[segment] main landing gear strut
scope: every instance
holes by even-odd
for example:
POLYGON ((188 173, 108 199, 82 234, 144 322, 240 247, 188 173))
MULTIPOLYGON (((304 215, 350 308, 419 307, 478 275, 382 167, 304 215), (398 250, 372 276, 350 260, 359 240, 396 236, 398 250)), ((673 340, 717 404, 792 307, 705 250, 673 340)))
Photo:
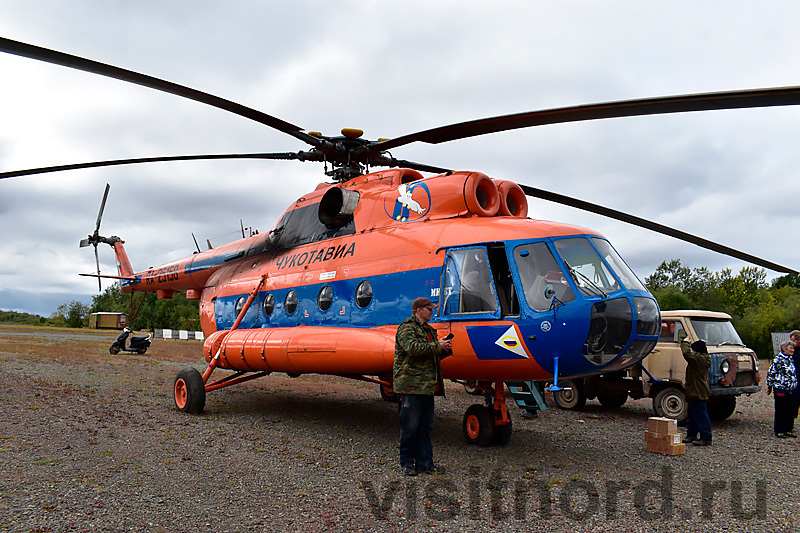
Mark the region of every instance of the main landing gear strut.
MULTIPOLYGON (((240 371, 234 374, 209 383, 209 378, 219 362, 224 343, 223 339, 215 355, 202 375, 192 367, 188 367, 181 370, 176 377, 173 388, 175 405, 181 412, 196 414, 202 413, 204 409, 206 392, 233 385, 266 376, 270 372, 260 372, 253 374, 244 371, 240 371)), ((237 329, 260 289, 266 281, 266 275, 264 275, 250 294, 232 326, 231 331, 237 329)))
POLYGON ((485 389, 486 395, 486 405, 475 404, 469 407, 464 415, 463 424, 464 435, 469 444, 481 446, 499 445, 504 446, 508 444, 512 431, 512 422, 509 415, 504 396, 504 382, 496 381, 491 389, 485 389))

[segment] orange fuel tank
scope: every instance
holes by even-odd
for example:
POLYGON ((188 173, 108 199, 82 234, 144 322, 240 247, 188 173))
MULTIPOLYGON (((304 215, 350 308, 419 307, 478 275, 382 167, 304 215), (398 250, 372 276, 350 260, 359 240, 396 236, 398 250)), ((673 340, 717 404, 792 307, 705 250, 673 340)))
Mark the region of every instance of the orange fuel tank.
POLYGON ((395 331, 391 328, 364 329, 332 327, 300 326, 287 328, 271 328, 224 330, 217 331, 207 338, 204 344, 204 357, 209 362, 220 351, 218 367, 246 371, 269 371, 293 373, 318 373, 343 375, 354 374, 384 375, 391 372, 394 358, 394 343, 395 331))

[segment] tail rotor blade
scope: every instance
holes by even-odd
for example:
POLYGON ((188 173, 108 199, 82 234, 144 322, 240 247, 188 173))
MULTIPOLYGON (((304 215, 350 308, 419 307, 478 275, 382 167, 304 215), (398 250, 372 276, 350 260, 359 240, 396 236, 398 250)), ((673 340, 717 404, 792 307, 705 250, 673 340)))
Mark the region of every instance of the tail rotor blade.
MULTIPOLYGON (((98 214, 96 225, 95 233, 98 233, 100 226, 102 217, 106 203, 110 188, 110 184, 107 183, 104 194, 98 214)), ((96 244, 95 249, 96 251, 96 244)), ((99 266, 98 269, 99 271, 99 266)))

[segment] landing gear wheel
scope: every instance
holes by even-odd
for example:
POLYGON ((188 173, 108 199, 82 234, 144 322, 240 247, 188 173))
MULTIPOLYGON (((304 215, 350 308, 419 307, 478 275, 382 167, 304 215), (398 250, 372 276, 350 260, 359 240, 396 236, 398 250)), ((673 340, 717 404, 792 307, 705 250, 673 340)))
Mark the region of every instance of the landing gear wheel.
POLYGON ((463 431, 468 444, 481 446, 485 447, 491 445, 494 435, 492 410, 488 407, 483 405, 475 404, 469 407, 464 415, 463 424, 463 431))
POLYGON ((116 344, 112 344, 109 348, 109 353, 113 355, 116 355, 120 353, 120 349, 116 344))
POLYGON ((494 445, 505 446, 509 443, 512 433, 513 429, 513 424, 510 420, 509 423, 504 425, 493 425, 493 432, 492 439, 491 443, 494 445))
POLYGON ((394 391, 392 386, 388 385, 380 384, 380 391, 382 399, 387 402, 396 403, 398 402, 398 395, 394 391))
POLYGON ((625 392, 615 392, 613 393, 604 393, 598 394, 598 399, 601 404, 605 407, 612 408, 616 408, 620 407, 625 404, 628 398, 628 394, 625 392))
POLYGON ((726 419, 732 415, 736 407, 736 396, 724 396, 712 399, 707 402, 707 407, 710 419, 714 421, 721 421, 726 419))
POLYGON ((554 392, 554 401, 559 408, 565 410, 581 410, 585 406, 586 398, 582 387, 582 383, 572 380, 559 380, 558 386, 568 390, 563 390, 554 392))
POLYGON ((653 409, 657 416, 676 419, 679 423, 685 421, 687 417, 687 402, 683 391, 675 387, 667 387, 656 394, 653 400, 653 409))
POLYGON ((203 412, 205 403, 205 385, 201 375, 196 369, 189 367, 180 371, 176 377, 174 384, 174 398, 176 407, 181 411, 187 413, 198 414, 203 412))

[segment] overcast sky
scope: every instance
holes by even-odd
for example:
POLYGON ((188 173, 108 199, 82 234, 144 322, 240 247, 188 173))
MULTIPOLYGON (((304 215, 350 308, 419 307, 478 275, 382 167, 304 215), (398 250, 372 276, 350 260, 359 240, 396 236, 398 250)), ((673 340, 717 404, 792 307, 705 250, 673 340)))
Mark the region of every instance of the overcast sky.
MULTIPOLYGON (((617 100, 703 92, 800 85, 800 2, 579 1, 291 1, 57 1, 1 0, 0 35, 155 76, 232 100, 308 129, 335 135, 343 126, 364 129, 366 138, 393 137, 455 122, 517 112, 617 100)), ((393 150, 394 157, 460 170, 475 170, 635 214, 794 268, 799 268, 800 191, 800 107, 626 118, 538 127, 434 145, 414 144, 393 150)), ((317 163, 228 161, 154 164, 95 169, 0 180, 0 308, 49 315, 59 304, 78 299, 90 304, 97 280, 77 275, 95 270, 92 248, 79 249, 78 242, 93 230, 105 183, 112 184, 100 234, 121 236, 136 271, 192 254, 192 235, 219 245, 241 235, 240 218, 245 226, 267 231, 289 203, 324 179, 317 163)), ((289 136, 215 108, 123 82, 0 53, 0 171, 97 160, 184 154, 304 150, 308 147, 289 136)), ((567 207, 531 198, 528 216, 588 226, 606 235, 643 280, 664 260, 680 258, 689 267, 730 268, 736 273, 746 264, 701 248, 567 207)), ((102 246, 101 270, 115 273, 113 250, 102 246)))

